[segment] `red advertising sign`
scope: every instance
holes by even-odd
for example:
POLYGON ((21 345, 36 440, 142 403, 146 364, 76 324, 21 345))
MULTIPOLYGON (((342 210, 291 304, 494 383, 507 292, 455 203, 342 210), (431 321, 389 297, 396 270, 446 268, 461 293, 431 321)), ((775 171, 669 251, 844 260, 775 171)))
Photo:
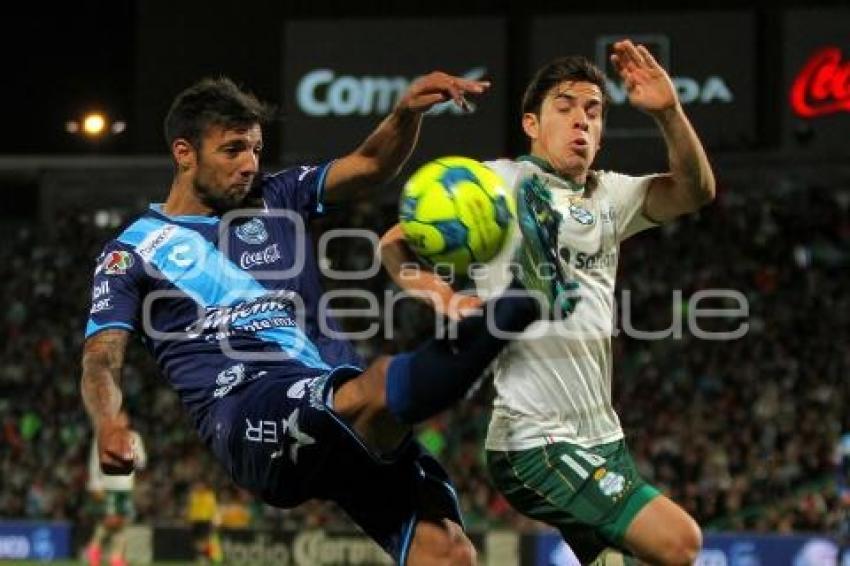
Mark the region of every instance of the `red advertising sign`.
POLYGON ((847 154, 847 134, 850 129, 850 21, 850 5, 833 9, 816 8, 787 10, 784 15, 782 60, 783 74, 781 90, 771 94, 781 106, 783 148, 831 159, 843 163, 847 154))
POLYGON ((842 51, 836 47, 825 47, 812 54, 796 76, 791 87, 790 99, 793 110, 799 117, 808 118, 822 116, 850 110, 850 60, 842 61, 842 51))

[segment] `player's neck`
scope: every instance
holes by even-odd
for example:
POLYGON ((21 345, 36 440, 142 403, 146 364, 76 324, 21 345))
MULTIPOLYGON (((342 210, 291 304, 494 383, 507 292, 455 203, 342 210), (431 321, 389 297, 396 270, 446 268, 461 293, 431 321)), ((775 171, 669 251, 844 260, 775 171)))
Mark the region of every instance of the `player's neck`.
POLYGON ((169 216, 182 216, 186 215, 199 216, 211 215, 215 212, 209 207, 203 204, 196 194, 192 187, 191 181, 187 179, 176 178, 173 182, 168 196, 162 208, 163 213, 169 216))
POLYGON ((536 165, 545 172, 558 177, 567 183, 571 189, 577 192, 584 192, 587 178, 587 171, 580 175, 574 175, 557 171, 547 159, 538 155, 530 154, 518 156, 517 160, 522 161, 527 161, 536 165))

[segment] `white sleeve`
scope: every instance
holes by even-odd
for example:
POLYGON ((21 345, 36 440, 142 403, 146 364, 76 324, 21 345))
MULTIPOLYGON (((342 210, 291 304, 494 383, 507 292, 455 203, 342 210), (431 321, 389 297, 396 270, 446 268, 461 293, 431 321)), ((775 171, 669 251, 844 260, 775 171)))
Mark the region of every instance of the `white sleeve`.
POLYGON ((133 431, 133 435, 136 460, 135 465, 136 469, 142 469, 146 467, 147 463, 147 456, 144 444, 141 437, 137 432, 133 431))
POLYGON ((506 187, 510 193, 515 195, 516 189, 516 183, 520 170, 514 161, 507 159, 499 159, 497 160, 485 161, 484 164, 501 176, 506 183, 506 187))
POLYGON ((618 243, 644 230, 658 225, 643 214, 643 208, 648 188, 656 175, 649 175, 636 177, 610 172, 603 172, 599 181, 605 185, 609 199, 614 208, 615 214, 615 221, 618 243))
POLYGON ((101 491, 104 489, 102 481, 102 474, 100 470, 100 465, 96 441, 93 441, 90 449, 88 485, 87 486, 88 490, 93 492, 97 491, 101 491))

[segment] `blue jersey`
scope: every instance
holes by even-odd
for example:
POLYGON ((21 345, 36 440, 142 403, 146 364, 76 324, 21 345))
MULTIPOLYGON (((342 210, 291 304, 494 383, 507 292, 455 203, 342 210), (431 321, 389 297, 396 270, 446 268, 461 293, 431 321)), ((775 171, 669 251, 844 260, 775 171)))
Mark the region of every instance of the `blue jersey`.
POLYGON ((168 216, 155 204, 106 245, 95 269, 90 317, 86 329, 87 338, 104 329, 120 328, 139 332, 144 342, 192 415, 203 440, 210 441, 209 413, 214 405, 235 389, 249 386, 260 379, 319 375, 339 366, 363 366, 350 343, 328 335, 340 330, 335 321, 319 309, 321 290, 319 272, 305 223, 322 209, 321 193, 329 164, 317 167, 297 167, 264 178, 259 188, 264 208, 227 214, 223 218, 212 216, 168 216))

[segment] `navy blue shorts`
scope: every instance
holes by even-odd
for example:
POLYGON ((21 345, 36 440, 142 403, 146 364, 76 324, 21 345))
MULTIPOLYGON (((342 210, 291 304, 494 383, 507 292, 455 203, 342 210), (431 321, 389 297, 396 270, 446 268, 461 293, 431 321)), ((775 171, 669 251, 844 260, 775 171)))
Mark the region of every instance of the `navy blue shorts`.
POLYGON ((284 508, 294 507, 309 499, 333 500, 368 534, 400 563, 404 562, 416 522, 421 519, 436 520, 447 518, 462 525, 455 489, 441 465, 416 442, 409 438, 390 459, 381 459, 366 446, 352 429, 328 406, 327 399, 334 383, 340 383, 361 373, 360 369, 344 367, 323 375, 312 377, 282 377, 266 376, 222 400, 212 416, 214 429, 213 450, 219 459, 228 469, 235 482, 271 505, 284 508))

